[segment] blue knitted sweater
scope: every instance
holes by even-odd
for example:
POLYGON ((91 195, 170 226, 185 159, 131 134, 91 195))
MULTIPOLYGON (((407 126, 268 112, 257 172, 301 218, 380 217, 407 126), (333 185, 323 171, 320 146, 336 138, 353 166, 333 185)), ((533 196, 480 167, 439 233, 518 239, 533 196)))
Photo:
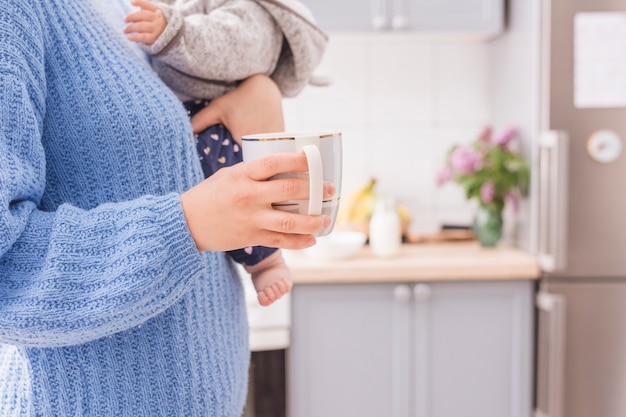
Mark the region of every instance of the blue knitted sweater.
POLYGON ((181 208, 179 193, 203 180, 188 120, 180 103, 123 40, 85 0, 0 0, 0 416, 240 416, 245 399, 249 356, 243 291, 230 263, 222 253, 199 254, 190 235, 181 208))

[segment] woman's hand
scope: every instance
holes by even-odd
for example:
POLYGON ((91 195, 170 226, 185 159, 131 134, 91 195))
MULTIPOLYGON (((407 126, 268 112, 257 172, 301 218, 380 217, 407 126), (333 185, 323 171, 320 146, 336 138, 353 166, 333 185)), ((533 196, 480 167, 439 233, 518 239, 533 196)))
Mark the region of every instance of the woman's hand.
POLYGON ((282 108, 282 96, 276 84, 269 77, 258 74, 245 79, 236 89, 211 101, 208 106, 199 111, 191 120, 193 132, 198 133, 215 124, 223 124, 231 133, 234 140, 241 144, 241 137, 248 134, 277 132, 284 131, 284 124, 282 108))
POLYGON ((137 11, 128 13, 125 18, 125 23, 129 24, 124 28, 124 32, 130 41, 141 43, 149 45, 155 42, 164 31, 167 25, 167 22, 161 10, 149 0, 131 0, 132 5, 141 8, 137 11))
MULTIPOLYGON (((187 223, 198 250, 203 251, 222 251, 257 245, 290 249, 301 249, 315 245, 314 234, 329 226, 331 221, 328 216, 312 216, 289 213, 272 208, 271 203, 295 199, 302 200, 308 198, 309 183, 307 179, 286 178, 267 181, 270 177, 282 173, 307 171, 307 163, 304 154, 289 153, 272 155, 249 162, 223 168, 196 186, 181 195, 181 200, 187 223)), ((335 191, 334 185, 326 183, 324 189, 325 198, 332 196, 335 191)))

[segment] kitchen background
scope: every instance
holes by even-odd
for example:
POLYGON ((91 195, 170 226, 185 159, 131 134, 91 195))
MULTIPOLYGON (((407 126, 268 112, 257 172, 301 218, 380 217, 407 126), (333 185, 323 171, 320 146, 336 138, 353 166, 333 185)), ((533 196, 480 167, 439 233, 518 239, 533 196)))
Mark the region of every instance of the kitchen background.
POLYGON ((411 231, 423 233, 435 231, 441 223, 470 224, 472 212, 460 188, 450 184, 442 187, 436 186, 436 172, 442 165, 446 151, 453 143, 472 141, 484 126, 491 123, 491 112, 489 100, 489 47, 487 43, 464 41, 431 42, 411 35, 381 34, 354 34, 332 33, 328 47, 316 74, 329 78, 331 84, 326 87, 308 86, 300 96, 284 101, 286 125, 289 130, 323 129, 338 130, 343 134, 344 158, 344 173, 342 198, 364 185, 371 176, 377 179, 377 192, 395 198, 410 209, 413 217, 411 231))
MULTIPOLYGON (((491 40, 472 35, 448 36, 430 36, 414 32, 369 31, 365 32, 329 31, 330 41, 316 74, 330 81, 327 87, 309 86, 297 97, 284 100, 286 127, 290 130, 338 130, 343 133, 344 171, 342 196, 343 200, 373 177, 377 179, 377 190, 381 195, 394 197, 396 202, 408 206, 412 216, 410 231, 414 233, 433 233, 443 224, 470 225, 475 208, 465 199, 463 189, 453 184, 436 186, 436 174, 443 164, 446 152, 454 144, 471 142, 487 124, 493 127, 496 133, 509 126, 519 129, 521 142, 529 159, 534 160, 527 132, 532 131, 535 123, 527 105, 534 97, 527 80, 533 80, 537 62, 531 51, 535 40, 528 24, 539 24, 528 18, 536 12, 534 5, 517 2, 509 7, 516 9, 504 35, 491 40)), ((523 221, 532 218, 528 204, 522 206, 521 215, 505 210, 505 244, 514 242, 532 249, 533 238, 523 221)))
POLYGON ((287 387, 291 416, 367 415, 565 417, 619 417, 626 415, 624 384, 626 372, 624 324, 626 299, 624 214, 626 201, 621 191, 626 172, 622 150, 626 101, 623 76, 626 24, 626 0, 418 0, 369 2, 312 0, 307 3, 323 12, 320 16, 338 26, 359 26, 357 31, 330 31, 330 44, 317 73, 333 81, 329 87, 309 87, 297 98, 285 100, 287 127, 294 130, 340 129, 344 136, 343 200, 373 177, 378 180, 378 191, 409 207, 413 218, 411 232, 432 233, 445 223, 470 224, 474 210, 455 185, 436 187, 436 174, 450 145, 471 141, 488 124, 498 133, 507 127, 518 128, 522 151, 531 165, 531 191, 517 215, 508 214, 508 243, 518 247, 476 251, 473 245, 404 245, 414 255, 379 261, 364 257, 347 264, 301 260, 290 265, 298 275, 292 295, 287 387), (376 6, 405 5, 410 13, 388 14, 387 27, 381 31, 376 6), (501 6, 506 7, 504 30, 484 19, 501 6), (460 22, 472 17, 479 24, 459 36, 460 22), (527 259, 532 271, 510 276, 521 269, 514 259, 527 259), (475 261, 483 267, 475 276, 471 265, 475 261), (441 272, 451 265, 457 267, 446 276, 441 272), (408 22, 412 29, 392 29, 408 22), (495 265, 508 267, 494 274, 495 265))
MULTIPOLYGON (((495 36, 451 35, 449 31, 432 36, 419 31, 329 30, 330 41, 316 74, 330 82, 329 86, 308 86, 299 96, 283 100, 287 130, 337 130, 343 133, 344 163, 342 189, 343 200, 373 177, 377 179, 377 193, 392 197, 409 208, 412 217, 410 231, 414 233, 433 233, 444 224, 470 225, 475 207, 465 199, 463 190, 454 184, 437 187, 436 174, 443 165, 445 154, 453 144, 470 143, 487 124, 497 133, 508 127, 517 127, 523 153, 529 159, 534 173, 538 160, 531 132, 539 131, 537 104, 539 100, 539 1, 507 1, 506 29, 495 36)), ((251 343, 260 347, 253 357, 257 373, 263 375, 262 367, 285 356, 281 348, 289 346, 290 310, 290 297, 286 297, 271 309, 259 309, 254 303, 254 292, 248 287, 252 330, 251 343)), ((533 183, 528 199, 522 203, 517 214, 505 209, 505 234, 502 244, 515 244, 533 252, 536 240, 535 214, 536 188, 533 183)), ((277 372, 267 372, 267 376, 254 378, 257 390, 273 389, 271 394, 251 394, 259 401, 271 401, 257 405, 257 412, 265 407, 268 413, 259 415, 276 415, 276 408, 284 407, 284 395, 277 395, 283 385, 272 381, 277 372)), ((310 6, 323 7, 324 1, 310 6)), ((331 9, 341 5, 333 2, 331 9)))

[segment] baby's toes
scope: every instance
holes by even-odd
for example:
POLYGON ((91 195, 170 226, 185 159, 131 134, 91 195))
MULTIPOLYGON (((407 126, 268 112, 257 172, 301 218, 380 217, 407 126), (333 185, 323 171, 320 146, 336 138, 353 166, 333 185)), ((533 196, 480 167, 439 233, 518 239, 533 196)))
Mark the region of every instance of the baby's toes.
POLYGON ((261 306, 267 306, 272 303, 271 302, 265 294, 264 292, 259 292, 258 295, 258 301, 261 306))
POLYGON ((276 300, 277 296, 274 291, 272 287, 267 287, 262 291, 258 293, 258 297, 259 303, 263 306, 267 306, 274 302, 276 300))
POLYGON ((284 295, 288 293, 291 290, 292 284, 289 280, 281 280, 279 281, 273 285, 274 289, 278 294, 279 292, 279 297, 284 295))
POLYGON ((262 291, 258 293, 258 300, 260 305, 263 306, 267 306, 271 304, 273 302, 267 294, 266 291, 262 291))
POLYGON ((273 286, 276 292, 280 294, 281 296, 288 292, 288 287, 285 281, 284 280, 280 280, 275 284, 273 286))

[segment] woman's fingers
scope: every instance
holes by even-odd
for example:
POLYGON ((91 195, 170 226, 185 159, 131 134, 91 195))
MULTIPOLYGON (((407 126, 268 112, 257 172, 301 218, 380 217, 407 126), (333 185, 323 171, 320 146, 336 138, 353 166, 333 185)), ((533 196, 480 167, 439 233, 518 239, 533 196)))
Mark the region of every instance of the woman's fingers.
MULTIPOLYGON (((250 162, 223 168, 193 188, 180 195, 184 214, 192 236, 199 250, 228 250, 253 245, 257 245, 293 249, 301 249, 315 244, 314 234, 328 227, 331 221, 328 216, 312 216, 290 213, 273 208, 272 203, 289 200, 303 200, 308 199, 309 179, 287 178, 267 180, 268 177, 281 173, 302 171, 306 170, 306 159, 303 155, 293 154, 280 154, 250 162)), ((330 196, 335 192, 334 185, 325 183, 325 195, 330 196)))
POLYGON ((259 212, 258 223, 265 230, 282 234, 312 235, 329 226, 331 221, 329 217, 324 215, 318 216, 312 216, 292 213, 275 209, 259 212))
POLYGON ((316 241, 315 237, 311 234, 288 234, 265 230, 261 230, 257 233, 258 243, 254 244, 270 247, 274 247, 286 249, 294 249, 294 250, 307 248, 315 245, 316 241))
POLYGON ((335 195, 336 191, 336 186, 330 182, 324 182, 323 198, 326 199, 330 198, 335 195))
MULTIPOLYGON (((270 203, 276 203, 291 200, 308 200, 310 185, 309 179, 303 178, 280 178, 259 183, 259 192, 271 199, 270 203)), ((336 191, 336 187, 331 182, 324 182, 323 187, 323 198, 328 199, 334 195, 336 191)))
POLYGON ((259 241, 255 245, 260 245, 290 249, 300 249, 312 246, 316 242, 314 234, 330 226, 331 222, 331 218, 325 215, 319 216, 312 216, 290 213, 274 209, 262 212, 259 217, 258 222, 264 226, 256 235, 259 241))
POLYGON ((254 180, 259 181, 263 181, 279 174, 293 172, 304 172, 308 169, 305 155, 296 153, 277 153, 260 158, 246 163, 244 170, 245 175, 254 180))
MULTIPOLYGON (((249 162, 244 165, 245 174, 250 178, 256 181, 260 181, 259 187, 260 192, 264 195, 272 197, 271 203, 290 200, 305 200, 309 198, 309 180, 305 178, 297 178, 295 177, 266 180, 276 175, 297 172, 304 172, 308 169, 306 158, 303 154, 286 153, 284 154, 275 154, 249 162)), ((324 182, 324 199, 332 197, 336 191, 335 185, 329 182, 324 182)))

